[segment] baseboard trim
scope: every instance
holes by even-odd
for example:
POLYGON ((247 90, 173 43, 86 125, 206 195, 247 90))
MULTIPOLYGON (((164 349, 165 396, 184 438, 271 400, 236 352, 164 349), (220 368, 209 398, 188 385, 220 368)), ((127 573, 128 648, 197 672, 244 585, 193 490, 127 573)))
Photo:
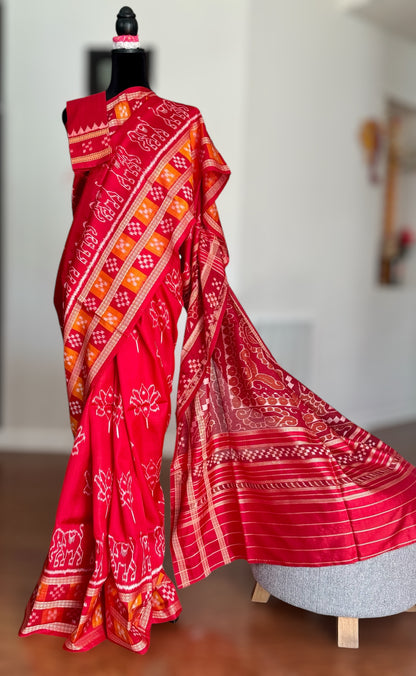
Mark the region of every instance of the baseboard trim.
POLYGON ((20 452, 25 452, 64 453, 69 454, 71 450, 73 442, 73 438, 69 429, 63 428, 54 428, 50 429, 40 428, 0 428, 0 450, 5 451, 20 452))
MULTIPOLYGON (((54 428, 50 429, 40 428, 0 428, 0 451, 35 453, 70 454, 73 443, 73 437, 69 428, 54 428)), ((173 425, 168 428, 165 439, 164 450, 164 456, 171 458, 173 454, 175 442, 175 430, 173 425)))

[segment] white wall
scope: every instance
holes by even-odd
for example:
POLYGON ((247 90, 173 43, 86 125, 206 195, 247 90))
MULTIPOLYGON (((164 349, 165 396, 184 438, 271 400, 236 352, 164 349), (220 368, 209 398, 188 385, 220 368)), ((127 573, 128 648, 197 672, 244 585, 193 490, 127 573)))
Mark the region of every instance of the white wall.
POLYGON ((376 284, 382 197, 382 188, 370 187, 358 140, 359 125, 368 117, 382 118, 384 110, 384 35, 367 23, 340 13, 332 0, 258 1, 252 4, 250 27, 253 42, 247 124, 246 183, 250 190, 244 197, 244 230, 241 241, 242 298, 249 310, 279 316, 312 317, 316 326, 310 386, 353 419, 366 426, 416 418, 416 343, 415 289, 384 289, 376 284))
MULTIPOLYGON (((312 386, 346 413, 366 424, 416 416, 414 290, 381 290, 375 283, 381 191, 369 187, 357 140, 358 126, 365 117, 383 114, 383 40, 380 32, 338 11, 331 0, 142 0, 137 8, 143 45, 156 49, 154 89, 161 95, 200 106, 215 142, 234 172, 219 205, 232 256, 230 277, 250 311, 314 316, 315 332, 312 386)), ((3 254, 6 270, 3 370, 4 425, 0 435, 0 445, 66 449, 70 446, 59 330, 51 302, 55 275, 70 220, 71 175, 65 133, 59 117, 67 99, 84 95, 85 51, 88 46, 111 48, 115 17, 122 3, 111 0, 75 0, 65 3, 48 0, 5 0, 6 56, 5 250, 3 254)))
MULTIPOLYGON (((52 303, 55 274, 71 219, 70 205, 71 175, 65 130, 60 119, 66 100, 85 95, 86 48, 111 48, 116 15, 123 3, 112 0, 72 0, 64 3, 51 0, 5 0, 5 57, 6 61, 5 122, 5 193, 6 197, 4 254, 6 287, 4 291, 5 307, 3 368, 3 428, 0 433, 0 444, 4 446, 63 447, 70 445, 60 334, 52 303)), ((239 222, 241 183, 243 117, 234 111, 241 111, 245 85, 244 56, 248 0, 211 0, 205 3, 186 0, 141 1, 137 9, 142 45, 155 48, 155 75, 153 86, 161 95, 198 106, 204 114, 209 131, 234 169, 234 176, 220 204, 231 248, 237 239, 239 222)), ((235 280, 239 257, 235 256, 230 276, 235 280)))

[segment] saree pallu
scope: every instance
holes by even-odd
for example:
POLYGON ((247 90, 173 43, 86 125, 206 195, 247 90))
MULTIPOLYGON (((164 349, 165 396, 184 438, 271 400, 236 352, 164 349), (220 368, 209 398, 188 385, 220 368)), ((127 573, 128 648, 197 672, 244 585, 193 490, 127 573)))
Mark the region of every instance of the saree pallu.
POLYGON ((171 471, 171 550, 177 584, 180 588, 206 577, 211 571, 240 557, 252 563, 314 566, 352 563, 416 541, 416 470, 385 443, 353 424, 280 367, 267 349, 228 285, 225 273, 228 254, 215 203, 228 178, 230 170, 210 140, 198 109, 161 99, 148 89, 134 87, 107 103, 104 93, 69 103, 67 128, 75 177, 73 195, 74 220, 59 268, 55 301, 64 337, 65 363, 71 424, 75 437, 50 548, 41 578, 28 605, 21 633, 48 632, 67 636, 66 647, 71 650, 88 650, 106 637, 138 653, 147 650, 151 624, 176 618, 181 610, 175 588, 164 572, 163 503, 159 477, 163 438, 167 426, 177 317, 184 304, 187 314, 177 397, 177 440, 171 471))

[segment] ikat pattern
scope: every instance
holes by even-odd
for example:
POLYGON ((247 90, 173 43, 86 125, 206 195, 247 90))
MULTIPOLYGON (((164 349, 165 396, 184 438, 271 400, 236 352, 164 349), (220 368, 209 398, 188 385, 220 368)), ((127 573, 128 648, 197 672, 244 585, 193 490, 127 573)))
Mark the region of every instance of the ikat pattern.
MULTIPOLYGON (((111 157, 107 158, 106 171, 101 173, 102 159, 98 157, 96 187, 87 223, 82 226, 91 233, 82 250, 80 260, 62 260, 60 270, 64 297, 57 300, 59 306, 66 308, 65 343, 65 360, 72 429, 76 431, 82 411, 82 404, 89 389, 91 381, 107 354, 114 348, 118 335, 115 331, 137 315, 137 297, 145 298, 147 292, 153 285, 154 274, 165 267, 175 246, 193 218, 194 182, 190 137, 192 125, 196 128, 199 124, 197 111, 184 106, 175 105, 175 114, 182 122, 181 135, 172 137, 172 130, 163 117, 157 116, 147 104, 147 97, 155 105, 158 99, 152 94, 139 96, 141 102, 137 110, 146 111, 146 118, 133 114, 126 118, 117 118, 117 125, 113 130, 111 113, 109 120, 114 151, 111 157), (82 302, 77 312, 77 293, 86 273, 91 281, 84 289, 82 302), (117 134, 122 134, 122 142, 117 142, 117 134), (88 373, 83 373, 84 364, 88 373), (107 254, 102 256, 103 247, 107 254)), ((132 98, 128 103, 132 109, 132 98)))
POLYGON ((96 415, 100 417, 105 417, 108 421, 108 431, 110 431, 111 425, 113 423, 116 429, 117 435, 119 434, 119 426, 120 422, 124 417, 123 403, 120 395, 114 392, 113 388, 109 388, 107 391, 103 390, 100 390, 99 394, 94 397, 92 401, 96 408, 96 415))
POLYGON ((136 581, 137 568, 135 560, 135 545, 133 539, 130 537, 128 542, 118 541, 109 534, 109 544, 112 572, 115 580, 120 588, 136 581))
POLYGON ((136 520, 133 507, 134 501, 132 489, 132 476, 130 471, 125 474, 123 473, 118 481, 119 493, 121 501, 122 506, 127 508, 130 512, 133 522, 136 523, 136 520))
POLYGON ((72 164, 75 172, 73 195, 74 220, 59 269, 55 300, 64 337, 64 355, 71 424, 76 435, 46 564, 27 608, 21 635, 40 631, 65 635, 68 650, 87 650, 107 638, 135 652, 148 650, 151 624, 176 618, 181 610, 175 588, 164 572, 163 494, 159 482, 163 436, 168 420, 176 325, 182 302, 188 311, 178 388, 177 443, 171 472, 173 560, 178 586, 186 586, 236 558, 303 567, 355 562, 416 541, 416 471, 389 447, 352 423, 280 367, 261 340, 228 285, 224 271, 229 257, 215 202, 228 179, 229 169, 211 141, 198 110, 159 98, 147 89, 133 88, 106 104, 105 93, 68 104, 68 131, 72 164))
POLYGON ((139 389, 133 389, 130 399, 130 405, 135 416, 142 415, 145 419, 147 428, 149 425, 149 416, 153 413, 159 412, 160 408, 158 403, 160 399, 160 392, 157 391, 153 383, 151 383, 147 388, 143 383, 139 389))
POLYGON ((84 530, 82 523, 78 528, 73 528, 65 530, 61 528, 56 528, 53 534, 52 541, 48 557, 49 565, 54 569, 67 570, 79 567, 83 564, 84 554, 83 540, 84 530))
POLYGON ((109 468, 106 473, 104 470, 100 469, 98 473, 94 477, 94 482, 96 486, 97 492, 97 499, 105 504, 106 508, 105 516, 107 516, 109 507, 111 502, 112 493, 113 487, 113 474, 109 468))

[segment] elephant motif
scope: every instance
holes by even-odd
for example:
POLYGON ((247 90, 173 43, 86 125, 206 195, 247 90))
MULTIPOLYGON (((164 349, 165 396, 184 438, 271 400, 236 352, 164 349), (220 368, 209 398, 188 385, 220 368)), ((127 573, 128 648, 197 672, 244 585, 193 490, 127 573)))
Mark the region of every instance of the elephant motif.
POLYGON ((98 200, 96 204, 91 204, 90 206, 94 214, 98 220, 104 223, 106 220, 111 221, 115 218, 116 214, 120 209, 123 202, 122 197, 115 192, 107 189, 103 189, 100 194, 100 198, 106 197, 105 201, 98 200))
POLYGON ((117 149, 115 159, 112 166, 111 171, 116 177, 120 184, 127 190, 131 190, 136 183, 141 170, 141 160, 137 157, 126 152, 126 151, 121 145, 117 149))
POLYGON ((92 579, 95 581, 99 580, 103 575, 103 568, 104 548, 102 540, 97 540, 95 548, 95 562, 92 554, 92 564, 96 563, 95 565, 94 571, 92 579))
POLYGON ((113 574, 116 582, 135 582, 137 569, 134 559, 134 543, 133 538, 129 537, 129 542, 121 542, 116 540, 110 535, 108 536, 109 542, 110 554, 113 574))
POLYGON ((183 121, 189 118, 189 111, 184 107, 173 102, 162 99, 162 103, 153 108, 154 114, 162 118, 166 125, 173 129, 177 129, 183 121))
POLYGON ((169 134, 164 130, 154 127, 148 123, 141 120, 136 126, 135 130, 128 132, 128 136, 132 142, 137 143, 144 151, 156 150, 161 147, 163 142, 169 138, 169 134))
POLYGON ((92 226, 86 225, 81 239, 77 242, 76 249, 76 257, 81 263, 86 264, 91 257, 92 253, 96 248, 98 242, 96 229, 92 226))
POLYGON ((83 548, 82 543, 84 532, 82 523, 78 529, 63 530, 62 528, 57 528, 54 532, 51 546, 49 554, 49 560, 53 568, 64 568, 67 566, 81 566, 83 558, 83 548))
POLYGON ((144 535, 139 539, 141 539, 142 549, 143 554, 142 565, 142 574, 143 578, 152 573, 152 562, 151 558, 150 549, 149 539, 148 535, 144 535))

